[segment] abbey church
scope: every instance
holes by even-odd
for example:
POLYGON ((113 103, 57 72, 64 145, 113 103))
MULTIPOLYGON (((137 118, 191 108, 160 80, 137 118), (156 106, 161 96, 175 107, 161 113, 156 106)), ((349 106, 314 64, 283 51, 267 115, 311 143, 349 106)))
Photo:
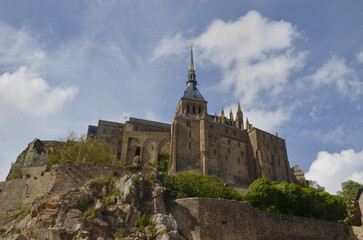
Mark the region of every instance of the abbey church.
POLYGON ((99 120, 98 126, 89 125, 87 137, 108 141, 115 150, 116 158, 126 165, 139 164, 143 166, 157 162, 159 154, 168 153, 170 157, 169 173, 174 174, 184 171, 190 171, 207 175, 214 175, 222 179, 228 184, 244 186, 248 185, 261 176, 273 181, 299 182, 304 180, 304 173, 296 166, 290 169, 286 148, 285 140, 275 135, 268 133, 253 126, 247 120, 244 125, 243 114, 239 103, 235 118, 231 110, 228 117, 222 110, 220 116, 208 114, 207 103, 198 89, 193 58, 193 51, 191 47, 190 65, 188 71, 187 86, 176 108, 171 124, 157 122, 129 117, 128 121, 121 123, 99 120))

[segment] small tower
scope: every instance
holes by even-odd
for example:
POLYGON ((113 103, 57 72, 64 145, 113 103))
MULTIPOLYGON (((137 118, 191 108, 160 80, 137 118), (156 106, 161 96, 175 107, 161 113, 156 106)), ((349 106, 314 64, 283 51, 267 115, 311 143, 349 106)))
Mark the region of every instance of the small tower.
POLYGON ((190 64, 188 70, 188 79, 186 83, 187 87, 181 99, 180 100, 176 110, 176 116, 181 116, 185 111, 187 116, 191 117, 195 117, 202 116, 202 112, 207 111, 207 102, 199 91, 196 86, 197 84, 193 55, 192 43, 191 42, 190 59, 190 64))
POLYGON ((223 107, 222 105, 221 114, 221 123, 225 124, 226 122, 226 120, 223 107))
POLYGON ((235 121, 234 120, 232 109, 230 109, 230 125, 234 126, 235 121))
POLYGON ((243 120, 243 115, 240 105, 239 101, 238 104, 238 108, 236 116, 236 121, 235 125, 236 127, 242 129, 243 131, 244 127, 243 120))

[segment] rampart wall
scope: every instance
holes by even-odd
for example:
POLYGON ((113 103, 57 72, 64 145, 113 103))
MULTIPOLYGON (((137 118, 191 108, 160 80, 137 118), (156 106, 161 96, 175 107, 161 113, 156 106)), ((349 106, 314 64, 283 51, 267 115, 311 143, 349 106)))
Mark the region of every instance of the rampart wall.
POLYGON ((69 162, 61 162, 59 165, 55 165, 51 168, 44 166, 23 169, 23 175, 21 179, 2 182, 0 182, 0 217, 3 216, 19 207, 23 207, 30 204, 36 200, 36 199, 48 194, 63 192, 69 189, 80 187, 92 179, 101 178, 106 178, 112 176, 121 176, 127 173, 125 169, 119 166, 83 163, 69 162))
POLYGON ((51 190, 54 185, 56 177, 56 168, 50 169, 45 166, 37 167, 23 169, 23 175, 21 179, 14 180, 2 182, 0 182, 0 216, 6 215, 7 212, 15 209, 32 203, 36 198, 41 196, 47 193, 51 190))
POLYGON ((254 210, 250 204, 246 202, 200 198, 189 198, 185 199, 177 199, 172 209, 172 214, 175 218, 178 224, 179 229, 187 239, 200 240, 263 240, 281 240, 285 239, 294 240, 318 240, 327 239, 325 240, 357 239, 351 227, 345 224, 318 220, 314 219, 281 214, 277 214, 263 211, 254 210))

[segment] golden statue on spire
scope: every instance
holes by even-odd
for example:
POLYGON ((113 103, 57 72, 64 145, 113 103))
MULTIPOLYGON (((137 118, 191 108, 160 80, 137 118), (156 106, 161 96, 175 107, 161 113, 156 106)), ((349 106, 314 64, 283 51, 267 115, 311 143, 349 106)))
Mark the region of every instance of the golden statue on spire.
POLYGON ((192 47, 193 46, 193 42, 190 41, 190 46, 192 47))

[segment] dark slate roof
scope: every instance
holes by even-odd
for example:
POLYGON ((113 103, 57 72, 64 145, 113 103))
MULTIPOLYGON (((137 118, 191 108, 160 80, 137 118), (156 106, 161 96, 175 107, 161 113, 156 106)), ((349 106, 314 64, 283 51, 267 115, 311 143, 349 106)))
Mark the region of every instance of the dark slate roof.
POLYGON ((131 117, 129 118, 129 122, 135 123, 139 123, 149 125, 153 125, 161 127, 170 128, 171 126, 171 124, 170 124, 159 122, 148 120, 142 119, 131 117))
POLYGON ((190 83, 188 83, 187 88, 184 92, 184 94, 182 98, 187 99, 195 100, 199 101, 203 101, 206 102, 206 101, 195 85, 196 84, 190 83))

